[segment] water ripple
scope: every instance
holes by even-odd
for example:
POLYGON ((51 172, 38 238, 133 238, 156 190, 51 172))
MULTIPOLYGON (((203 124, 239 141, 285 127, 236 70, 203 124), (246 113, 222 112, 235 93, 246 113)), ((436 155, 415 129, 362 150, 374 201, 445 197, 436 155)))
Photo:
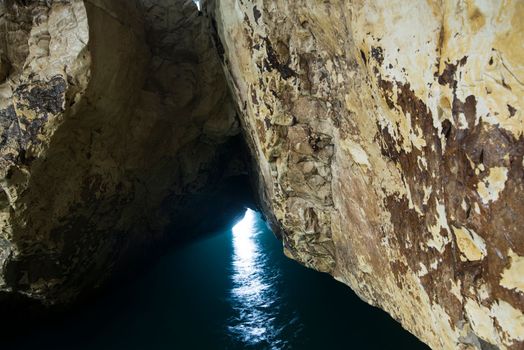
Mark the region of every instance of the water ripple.
POLYGON ((232 266, 232 275, 233 287, 231 291, 231 302, 236 315, 229 322, 228 331, 235 341, 239 341, 245 345, 259 348, 279 350, 288 348, 284 335, 288 328, 293 327, 298 331, 301 327, 297 316, 293 314, 282 320, 283 316, 280 311, 283 305, 279 292, 280 271, 277 266, 272 266, 269 262, 269 258, 261 247, 258 237, 263 232, 257 228, 258 213, 248 209, 243 219, 233 229, 233 246, 234 250, 232 266))

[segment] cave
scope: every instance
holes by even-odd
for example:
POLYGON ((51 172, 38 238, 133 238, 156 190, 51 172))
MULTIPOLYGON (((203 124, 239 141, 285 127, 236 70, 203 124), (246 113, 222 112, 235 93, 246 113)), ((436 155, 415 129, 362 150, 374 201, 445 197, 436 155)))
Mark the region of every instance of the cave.
MULTIPOLYGON (((135 330, 127 346, 212 348, 219 328, 239 343, 217 343, 218 348, 345 348, 349 346, 380 348, 392 344, 409 348, 460 349, 520 349, 524 344, 523 284, 524 240, 522 235, 524 174, 524 81, 521 15, 524 11, 521 1, 487 5, 479 1, 420 2, 409 7, 400 0, 387 4, 379 1, 181 0, 11 0, 0 3, 0 309, 7 315, 4 330, 21 346, 20 337, 29 337, 27 348, 41 341, 49 347, 60 334, 72 334, 60 346, 101 324, 111 331, 105 335, 118 349, 118 323, 135 330), (156 319, 145 316, 132 325, 123 318, 149 305, 159 313, 191 315, 190 307, 217 323, 225 304, 208 304, 207 294, 222 295, 232 314, 210 333, 195 326, 207 318, 167 319, 166 334, 180 332, 188 337, 172 341, 139 337, 141 328, 164 327, 156 319), (178 272, 181 289, 170 286, 169 268, 178 272), (269 291, 233 284, 242 279, 257 287, 268 285, 269 291), (219 287, 232 282, 227 294, 204 282, 215 281, 219 287), (270 278, 251 265, 256 263, 269 271, 280 271, 270 278), (374 321, 385 336, 371 340, 374 321), (352 329, 352 340, 343 341, 344 327, 352 329), (146 279, 160 290, 146 294, 146 279), (295 319, 290 304, 306 316, 295 319), (256 299, 263 304, 236 308, 256 299), (264 314, 266 309, 282 310, 282 314, 264 314), (249 315, 261 310, 260 317, 250 321, 249 315), (170 291, 184 302, 169 300, 170 291), (234 269, 243 262, 245 275, 234 269), (118 299, 132 289, 129 298, 118 299)), ((86 345, 86 349, 110 346, 109 342, 86 345)))

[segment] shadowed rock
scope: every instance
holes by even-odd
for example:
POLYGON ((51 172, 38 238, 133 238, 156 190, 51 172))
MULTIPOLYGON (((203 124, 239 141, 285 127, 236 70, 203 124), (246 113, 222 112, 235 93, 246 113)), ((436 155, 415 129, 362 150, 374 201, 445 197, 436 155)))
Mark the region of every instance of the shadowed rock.
POLYGON ((161 241, 177 238, 163 236, 166 225, 189 219, 174 215, 195 194, 214 191, 223 179, 246 173, 241 148, 231 140, 240 131, 218 60, 207 31, 207 24, 190 1, 78 1, 14 2, 4 5, 0 19, 3 81, 0 87, 0 164, 1 189, 0 214, 0 289, 50 303, 70 301, 83 291, 98 285, 130 254, 143 254, 161 241))

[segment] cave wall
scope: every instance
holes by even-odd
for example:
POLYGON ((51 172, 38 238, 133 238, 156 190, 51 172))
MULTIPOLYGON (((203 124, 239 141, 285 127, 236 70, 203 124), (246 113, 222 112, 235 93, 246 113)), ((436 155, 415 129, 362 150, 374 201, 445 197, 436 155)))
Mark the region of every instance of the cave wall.
POLYGON ((240 0, 209 0, 208 7, 215 42, 240 113, 242 126, 257 166, 258 190, 266 214, 282 237, 285 254, 307 266, 328 273, 352 288, 364 301, 381 308, 434 349, 522 349, 524 345, 524 204, 522 195, 524 183, 524 42, 523 1, 420 1, 416 2, 339 0, 318 1, 240 0))
POLYGON ((209 22, 188 0, 127 0, 11 1, 0 2, 0 292, 15 293, 48 303, 68 301, 100 282, 133 250, 148 250, 178 213, 186 221, 188 208, 198 208, 225 178, 245 172, 237 138, 241 128, 255 162, 253 173, 262 209, 283 242, 285 254, 307 266, 330 274, 353 289, 362 299, 385 310, 434 349, 519 349, 524 347, 524 239, 522 235, 524 163, 523 119, 524 93, 523 3, 519 1, 430 1, 413 3, 347 0, 310 1, 207 0, 209 22), (235 102, 231 102, 220 64, 220 59, 235 102))
POLYGON ((0 6, 0 79, 0 292, 20 294, 48 304, 73 300, 80 292, 100 284, 133 251, 147 251, 163 237, 164 228, 174 220, 189 219, 172 217, 173 212, 201 191, 210 191, 225 178, 245 171, 234 140, 240 129, 215 50, 208 34, 207 23, 191 1, 146 0, 140 1, 74 0, 70 1, 6 1, 0 6))

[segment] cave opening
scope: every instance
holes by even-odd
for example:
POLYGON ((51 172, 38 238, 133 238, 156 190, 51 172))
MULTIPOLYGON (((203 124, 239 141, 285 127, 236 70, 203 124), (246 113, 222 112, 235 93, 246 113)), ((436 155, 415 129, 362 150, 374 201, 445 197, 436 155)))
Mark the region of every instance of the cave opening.
POLYGON ((193 1, 197 7, 198 11, 201 11, 201 0, 193 0, 193 1))

